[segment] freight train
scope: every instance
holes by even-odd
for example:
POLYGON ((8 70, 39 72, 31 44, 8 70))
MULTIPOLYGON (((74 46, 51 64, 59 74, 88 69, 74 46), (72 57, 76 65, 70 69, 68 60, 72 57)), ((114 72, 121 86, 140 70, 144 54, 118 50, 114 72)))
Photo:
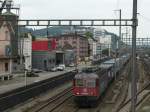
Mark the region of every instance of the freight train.
POLYGON ((129 55, 124 55, 119 58, 115 59, 111 59, 104 62, 98 67, 97 66, 93 67, 87 67, 82 70, 82 71, 75 75, 74 79, 73 80, 73 94, 75 97, 75 102, 80 105, 94 104, 95 106, 95 104, 103 93, 104 93, 115 77, 115 74, 120 71, 123 67, 128 61, 129 59, 129 55))

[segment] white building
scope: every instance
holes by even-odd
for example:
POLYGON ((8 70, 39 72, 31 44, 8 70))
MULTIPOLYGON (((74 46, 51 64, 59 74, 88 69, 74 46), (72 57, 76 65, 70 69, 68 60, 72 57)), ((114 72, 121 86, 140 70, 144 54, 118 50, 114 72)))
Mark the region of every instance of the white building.
POLYGON ((112 41, 112 36, 110 35, 106 35, 98 39, 98 43, 102 44, 101 45, 102 50, 103 49, 107 49, 107 48, 111 47, 112 42, 111 39, 112 41))
POLYGON ((109 56, 110 54, 110 50, 112 47, 112 36, 110 35, 106 35, 98 39, 99 44, 97 46, 97 53, 102 53, 103 50, 108 49, 109 49, 109 56))
POLYGON ((90 39, 92 38, 88 39, 90 51, 90 58, 93 58, 96 54, 97 45, 96 47, 97 41, 94 39, 90 39))
POLYGON ((106 35, 100 38, 99 39, 99 43, 104 44, 109 44, 110 46, 111 42, 111 35, 106 35))
POLYGON ((19 52, 20 50, 20 56, 22 56, 22 51, 23 53, 24 59, 22 60, 22 57, 21 60, 22 62, 23 60, 25 67, 25 69, 30 70, 31 70, 32 66, 32 37, 30 33, 27 34, 27 36, 26 34, 24 38, 21 38, 20 43, 20 47, 19 52))
POLYGON ((95 38, 99 38, 105 35, 105 30, 100 28, 95 28, 93 32, 94 39, 95 38))
POLYGON ((93 42, 93 56, 97 55, 96 54, 96 46, 97 46, 96 42, 93 42))

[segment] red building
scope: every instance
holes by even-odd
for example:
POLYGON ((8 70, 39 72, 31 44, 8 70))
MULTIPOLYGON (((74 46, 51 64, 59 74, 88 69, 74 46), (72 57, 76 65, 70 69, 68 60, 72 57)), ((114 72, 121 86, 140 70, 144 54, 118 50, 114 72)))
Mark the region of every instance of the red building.
POLYGON ((49 70, 56 65, 56 56, 55 51, 56 47, 56 43, 55 39, 50 40, 46 39, 42 40, 37 40, 32 42, 32 67, 36 69, 47 70, 49 70))
POLYGON ((56 40, 54 39, 50 40, 41 40, 33 41, 32 44, 32 50, 35 51, 51 51, 56 49, 56 40))

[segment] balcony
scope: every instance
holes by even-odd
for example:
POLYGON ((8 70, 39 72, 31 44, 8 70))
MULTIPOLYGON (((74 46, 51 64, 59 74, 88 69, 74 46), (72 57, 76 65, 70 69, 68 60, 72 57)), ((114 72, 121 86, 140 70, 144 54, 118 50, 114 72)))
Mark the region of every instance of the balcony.
POLYGON ((0 60, 4 59, 2 60, 9 59, 16 59, 18 57, 16 56, 8 56, 0 55, 0 60))

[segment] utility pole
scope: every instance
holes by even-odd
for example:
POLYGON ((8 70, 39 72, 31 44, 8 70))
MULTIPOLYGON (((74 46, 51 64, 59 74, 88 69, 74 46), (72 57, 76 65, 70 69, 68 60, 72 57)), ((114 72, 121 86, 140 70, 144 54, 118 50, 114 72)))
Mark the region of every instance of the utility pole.
POLYGON ((120 9, 118 10, 113 10, 115 11, 119 11, 119 37, 118 42, 119 40, 117 48, 118 47, 119 49, 120 45, 119 43, 121 39, 121 37, 122 31, 121 33, 122 24, 121 26, 122 21, 121 23, 122 15, 122 10, 120 9))
MULTIPOLYGON (((115 81, 116 79, 116 60, 117 62, 116 58, 119 56, 117 56, 119 49, 121 46, 120 42, 121 40, 121 24, 122 12, 120 8, 119 10, 115 10, 115 11, 119 11, 119 24, 120 22, 119 29, 119 39, 116 39, 117 43, 116 44, 115 57, 115 81)), ((119 60, 119 64, 120 66, 120 62, 119 60)))
MULTIPOLYGON (((119 38, 120 36, 119 41, 120 42, 121 38, 121 25, 122 13, 121 9, 120 8, 119 13, 120 24, 119 29, 119 38)), ((120 43, 119 45, 119 47, 121 47, 120 43)))
MULTIPOLYGON (((76 65, 76 69, 75 67, 76 71, 78 71, 78 61, 77 50, 77 46, 76 48, 76 52, 75 55, 76 53, 75 58, 76 63, 75 61, 76 65)), ((77 34, 76 27, 74 25, 75 33, 74 31, 75 35, 76 40, 77 38, 77 34)))
POLYGON ((0 0, 1 4, 0 11, 0 15, 1 15, 3 10, 6 5, 6 1, 7 0, 3 1, 0 0))
POLYGON ((48 39, 49 33, 48 28, 49 28, 47 25, 47 33, 46 31, 47 35, 46 33, 47 37, 48 39))
MULTIPOLYGON (((128 37, 128 27, 126 27, 126 40, 128 37)), ((127 43, 126 46, 127 48, 127 43)))
POLYGON ((136 96, 137 91, 136 76, 136 72, 135 74, 136 68, 136 40, 137 26, 137 0, 133 0, 133 16, 132 20, 133 18, 132 33, 132 80, 131 84, 132 82, 131 89, 132 95, 131 93, 132 97, 131 110, 133 112, 137 111, 136 110, 136 108, 137 94, 136 96))

